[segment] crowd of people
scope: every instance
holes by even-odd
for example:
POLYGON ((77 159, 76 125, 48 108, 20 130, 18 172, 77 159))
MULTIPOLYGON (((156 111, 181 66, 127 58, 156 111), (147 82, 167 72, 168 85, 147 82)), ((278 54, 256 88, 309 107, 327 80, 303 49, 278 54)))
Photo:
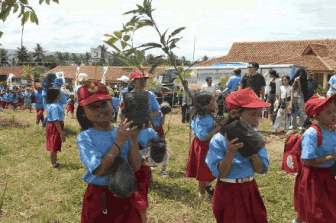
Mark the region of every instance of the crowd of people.
MULTIPOLYGON (((258 130, 258 125, 263 111, 270 114, 273 132, 277 132, 284 117, 291 117, 286 120, 285 129, 307 128, 302 138, 302 154, 301 158, 305 165, 297 176, 294 191, 294 206, 298 216, 292 222, 336 222, 336 181, 329 169, 336 161, 336 135, 335 131, 336 119, 336 90, 335 75, 330 81, 330 91, 328 99, 316 96, 317 82, 303 69, 299 69, 294 77, 285 76, 280 79, 275 69, 269 71, 270 80, 257 72, 259 67, 258 63, 253 62, 248 65, 249 74, 242 76, 240 69, 236 68, 225 86, 216 87, 209 76, 199 94, 195 94, 188 85, 187 80, 182 80, 183 94, 181 105, 182 115, 182 123, 190 123, 194 138, 191 144, 186 165, 186 177, 195 178, 198 183, 200 202, 212 197, 212 209, 217 222, 267 222, 266 208, 254 177, 255 173, 266 174, 270 165, 266 144, 258 130), (317 146, 317 132, 305 125, 305 118, 317 121, 323 134, 321 146, 317 146), (244 137, 234 137, 234 133, 250 132, 244 137), (295 123, 299 111, 300 123, 295 123), (223 120, 224 112, 228 113, 227 118, 223 120), (217 178, 215 188, 211 187, 217 178), (241 127, 233 127, 239 123, 241 127)), ((167 115, 171 110, 169 104, 164 102, 160 105, 152 92, 146 89, 146 82, 149 76, 140 72, 133 72, 129 77, 123 76, 119 78, 121 89, 112 95, 105 84, 89 81, 86 74, 80 75, 74 93, 67 95, 62 91, 63 81, 53 73, 49 73, 42 84, 37 83, 32 91, 22 89, 17 92, 7 90, 6 94, 1 93, 1 107, 6 108, 11 105, 14 111, 19 106, 34 103, 36 110, 36 123, 42 123, 46 129, 46 149, 50 154, 50 160, 52 168, 60 167, 57 156, 66 140, 64 129, 65 104, 72 118, 76 118, 81 129, 77 139, 80 160, 86 169, 82 179, 87 185, 83 198, 81 222, 147 222, 148 196, 154 168, 161 168, 162 176, 169 176, 166 169, 170 157, 168 149, 163 126, 167 115), (130 106, 131 97, 136 97, 146 102, 144 108, 135 99, 130 106), (23 100, 13 100, 19 93, 23 100), (164 151, 162 157, 158 159, 158 151, 164 151), (120 125, 112 124, 119 118, 120 125), (136 187, 132 187, 134 180, 136 187)))

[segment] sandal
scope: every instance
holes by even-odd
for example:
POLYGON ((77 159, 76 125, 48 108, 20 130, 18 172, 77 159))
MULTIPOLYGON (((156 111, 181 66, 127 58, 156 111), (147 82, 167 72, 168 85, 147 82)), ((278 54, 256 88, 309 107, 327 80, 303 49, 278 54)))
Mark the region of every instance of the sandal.
POLYGON ((212 186, 213 185, 209 185, 205 187, 206 192, 208 193, 211 198, 213 195, 213 190, 214 190, 212 186))
POLYGON ((58 163, 56 163, 52 165, 52 168, 57 168, 61 165, 58 163))

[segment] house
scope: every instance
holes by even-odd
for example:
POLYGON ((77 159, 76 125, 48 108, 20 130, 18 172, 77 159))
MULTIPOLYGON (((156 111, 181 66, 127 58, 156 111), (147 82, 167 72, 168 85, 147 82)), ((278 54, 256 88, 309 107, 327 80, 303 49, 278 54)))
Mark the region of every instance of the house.
MULTIPOLYGON (((106 83, 108 85, 113 85, 118 83, 120 81, 116 80, 123 75, 129 76, 134 70, 138 69, 134 67, 126 67, 108 66, 108 67, 107 71, 105 75, 106 83)), ((64 73, 64 75, 66 83, 70 83, 74 84, 76 80, 77 71, 76 70, 76 66, 58 66, 41 75, 41 77, 45 77, 49 72, 55 72, 53 73, 62 72, 64 73)), ((80 66, 79 73, 85 73, 88 75, 88 79, 91 80, 99 81, 100 82, 103 76, 104 70, 103 66, 80 66)), ((160 75, 166 67, 158 67, 154 70, 156 75, 160 75)), ((150 69, 150 67, 144 67, 145 72, 148 72, 150 69)))
POLYGON ((210 66, 215 63, 222 62, 234 62, 239 61, 250 62, 254 61, 260 64, 294 64, 304 66, 309 72, 313 72, 320 85, 327 88, 330 77, 336 72, 336 39, 319 39, 317 40, 306 40, 284 41, 273 41, 251 42, 237 42, 233 44, 229 52, 226 56, 221 57, 208 61, 203 62, 197 65, 200 66, 210 66))
POLYGON ((0 67, 0 82, 7 81, 7 78, 10 73, 12 73, 14 76, 12 80, 13 84, 14 82, 21 83, 21 77, 23 73, 22 71, 22 67, 20 66, 16 66, 14 67, 0 67))

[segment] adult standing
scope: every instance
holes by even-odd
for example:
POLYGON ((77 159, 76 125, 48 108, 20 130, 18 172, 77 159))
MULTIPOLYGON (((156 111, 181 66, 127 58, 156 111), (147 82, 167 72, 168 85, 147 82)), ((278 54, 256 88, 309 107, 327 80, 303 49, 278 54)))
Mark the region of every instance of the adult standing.
POLYGON ((193 102, 191 97, 190 96, 190 95, 193 96, 192 93, 192 91, 190 87, 188 87, 188 82, 187 80, 183 80, 182 82, 183 88, 183 94, 184 92, 182 99, 182 107, 181 105, 182 113, 182 123, 189 122, 190 116, 190 107, 191 107, 193 102))
POLYGON ((308 75, 307 86, 308 84, 307 89, 307 96, 309 100, 315 93, 316 95, 316 92, 318 88, 318 82, 314 77, 314 73, 310 72, 308 75))
POLYGON ((266 88, 267 102, 270 103, 269 113, 271 117, 271 120, 273 120, 274 116, 274 104, 277 98, 278 94, 281 94, 280 90, 281 84, 282 86, 281 79, 279 79, 279 75, 275 70, 271 69, 272 70, 269 70, 268 74, 270 78, 270 81, 267 83, 266 88))
POLYGON ((206 79, 206 83, 202 85, 201 90, 201 92, 205 92, 209 93, 213 95, 216 93, 216 89, 215 85, 212 85, 212 79, 211 77, 207 77, 206 79))
POLYGON ((336 90, 336 74, 332 76, 329 81, 329 89, 327 93, 327 97, 329 97, 335 94, 336 90))
POLYGON ((227 83, 226 84, 227 89, 225 89, 225 93, 228 95, 237 90, 238 86, 242 79, 241 73, 241 69, 236 67, 236 68, 233 69, 233 73, 234 75, 230 77, 227 83))
POLYGON ((239 89, 243 89, 244 88, 243 84, 244 86, 243 80, 246 80, 246 88, 251 87, 258 97, 263 101, 265 101, 265 88, 266 84, 265 79, 262 74, 257 73, 257 71, 259 68, 259 64, 256 62, 250 62, 248 66, 248 73, 249 71, 248 77, 245 75, 240 83, 240 85, 239 89))

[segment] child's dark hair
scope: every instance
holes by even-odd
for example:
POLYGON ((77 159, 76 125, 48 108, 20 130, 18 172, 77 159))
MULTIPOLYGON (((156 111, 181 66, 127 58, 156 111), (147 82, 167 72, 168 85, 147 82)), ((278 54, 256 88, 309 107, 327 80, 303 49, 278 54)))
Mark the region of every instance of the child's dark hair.
POLYGON ((308 129, 312 124, 313 126, 313 124, 309 117, 307 117, 304 122, 303 124, 303 128, 306 129, 308 129))
POLYGON ((89 120, 85 118, 84 119, 83 113, 84 115, 84 110, 82 106, 78 106, 77 109, 76 114, 77 120, 81 127, 81 131, 84 131, 92 127, 93 127, 93 123, 89 120))
POLYGON ((283 85, 283 79, 286 78, 289 84, 290 82, 290 78, 287 74, 286 76, 283 76, 281 80, 283 85))
POLYGON ((46 99, 46 103, 53 103, 55 102, 58 95, 60 95, 60 90, 57 88, 52 87, 48 89, 47 92, 46 99))
POLYGON ((197 116, 204 117, 206 115, 212 115, 211 112, 208 111, 207 106, 210 103, 212 96, 210 93, 202 93, 197 96, 196 95, 195 102, 195 110, 194 114, 192 118, 193 119, 197 116))

